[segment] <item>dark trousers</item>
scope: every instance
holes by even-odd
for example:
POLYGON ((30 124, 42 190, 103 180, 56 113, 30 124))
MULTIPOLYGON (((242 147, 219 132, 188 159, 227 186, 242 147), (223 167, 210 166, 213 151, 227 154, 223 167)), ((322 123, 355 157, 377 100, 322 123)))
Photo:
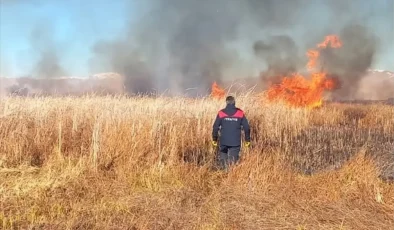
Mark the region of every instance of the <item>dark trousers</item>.
POLYGON ((223 169, 227 169, 229 165, 231 165, 237 163, 239 159, 240 147, 241 146, 227 146, 221 145, 219 151, 219 159, 220 167, 223 169))

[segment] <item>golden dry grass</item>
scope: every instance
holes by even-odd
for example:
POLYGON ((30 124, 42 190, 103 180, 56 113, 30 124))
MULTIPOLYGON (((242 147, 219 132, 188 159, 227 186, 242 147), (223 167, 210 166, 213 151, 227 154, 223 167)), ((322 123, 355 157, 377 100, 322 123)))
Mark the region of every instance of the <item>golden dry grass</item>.
POLYGON ((394 229, 394 185, 383 181, 379 176, 393 173, 394 115, 393 107, 381 105, 360 106, 352 105, 328 105, 316 110, 290 109, 280 105, 270 105, 248 95, 238 97, 238 106, 244 109, 250 121, 252 130, 252 148, 242 150, 242 162, 228 173, 217 171, 212 167, 216 150, 210 144, 212 123, 217 111, 223 106, 222 102, 209 99, 161 98, 94 97, 75 98, 6 98, 0 102, 0 228, 5 229, 383 229, 394 229))

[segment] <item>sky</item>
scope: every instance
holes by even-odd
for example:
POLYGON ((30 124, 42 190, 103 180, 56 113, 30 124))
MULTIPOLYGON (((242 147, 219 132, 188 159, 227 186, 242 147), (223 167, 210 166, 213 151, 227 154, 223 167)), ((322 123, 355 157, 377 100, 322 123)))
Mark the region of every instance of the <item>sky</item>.
MULTIPOLYGON (((15 77, 27 75, 31 72, 39 58, 40 47, 53 47, 60 56, 60 60, 68 75, 77 76, 84 76, 92 74, 88 64, 92 54, 92 47, 99 41, 112 39, 125 32, 130 21, 137 21, 141 14, 137 0, 133 1, 119 0, 114 1, 106 0, 98 0, 94 1, 86 0, 52 0, 0 0, 0 76, 15 77), (32 33, 38 28, 45 28, 46 37, 31 37, 35 36, 41 36, 41 33, 32 33)), ((380 40, 380 47, 373 68, 394 71, 394 0, 365 0, 364 13, 372 15, 366 22, 372 29, 374 33, 380 40)), ((319 15, 324 18, 325 11, 315 12, 315 16, 306 23, 313 23, 319 20, 319 15)), ((293 33, 297 35, 297 27, 293 33)))
POLYGON ((43 25, 51 31, 50 39, 54 46, 59 49, 62 55, 62 61, 72 75, 83 75, 87 74, 88 70, 86 61, 89 58, 91 46, 99 39, 110 39, 116 34, 120 34, 126 22, 126 6, 125 1, 98 1, 94 3, 73 0, 65 1, 60 0, 56 1, 37 1, 9 0, 9 3, 4 3, 6 0, 0 5, 0 40, 1 74, 11 75, 16 76, 22 74, 27 74, 37 60, 37 53, 31 44, 31 37, 32 31, 40 25, 43 25), (63 47, 67 48, 65 51, 63 47))

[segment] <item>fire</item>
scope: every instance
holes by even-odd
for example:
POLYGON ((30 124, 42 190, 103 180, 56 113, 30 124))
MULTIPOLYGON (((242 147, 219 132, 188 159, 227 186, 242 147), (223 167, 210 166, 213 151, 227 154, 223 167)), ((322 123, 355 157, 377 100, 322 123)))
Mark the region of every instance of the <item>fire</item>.
POLYGON ((284 76, 281 83, 270 87, 267 92, 268 98, 271 101, 278 100, 282 100, 291 106, 313 108, 321 106, 323 101, 323 93, 327 90, 332 90, 336 85, 333 79, 327 79, 327 73, 315 70, 317 66, 320 54, 320 50, 328 47, 329 45, 333 48, 338 48, 342 46, 342 44, 338 37, 334 35, 326 36, 325 40, 317 45, 317 49, 308 50, 307 55, 309 60, 306 66, 311 73, 309 80, 300 74, 295 73, 290 76, 284 76))
POLYGON ((308 64, 307 62, 307 67, 309 71, 313 70, 317 64, 317 63, 319 56, 319 52, 316 50, 309 50, 307 53, 307 55, 309 59, 308 64))
POLYGON ((324 41, 323 42, 318 44, 318 48, 326 48, 328 44, 331 44, 331 47, 334 48, 338 48, 342 46, 342 42, 340 41, 339 37, 338 37, 335 35, 330 35, 326 36, 324 41))
POLYGON ((212 85, 211 94, 212 97, 217 98, 219 99, 224 98, 225 94, 225 90, 218 86, 218 85, 215 81, 212 85))

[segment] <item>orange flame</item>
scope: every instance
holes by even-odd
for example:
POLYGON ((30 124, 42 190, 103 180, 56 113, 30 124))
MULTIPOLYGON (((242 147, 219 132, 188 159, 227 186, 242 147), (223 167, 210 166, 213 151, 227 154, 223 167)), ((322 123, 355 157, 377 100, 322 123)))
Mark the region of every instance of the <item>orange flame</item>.
POLYGON ((219 85, 215 82, 212 84, 211 95, 214 99, 215 98, 219 99, 224 98, 225 94, 225 90, 218 86, 219 85))
MULTIPOLYGON (((332 90, 336 85, 333 79, 326 79, 326 73, 321 71, 311 72, 311 79, 309 80, 300 74, 296 73, 290 76, 284 76, 281 83, 270 87, 267 92, 268 98, 271 101, 278 100, 282 100, 291 106, 313 108, 322 106, 323 93, 327 90, 332 90)), ((307 55, 309 59, 306 67, 309 71, 313 71, 317 66, 318 61, 320 54, 320 50, 326 48, 329 44, 333 48, 338 48, 342 46, 342 44, 338 37, 334 35, 326 36, 325 40, 317 45, 318 49, 314 49, 308 50, 307 55)))

